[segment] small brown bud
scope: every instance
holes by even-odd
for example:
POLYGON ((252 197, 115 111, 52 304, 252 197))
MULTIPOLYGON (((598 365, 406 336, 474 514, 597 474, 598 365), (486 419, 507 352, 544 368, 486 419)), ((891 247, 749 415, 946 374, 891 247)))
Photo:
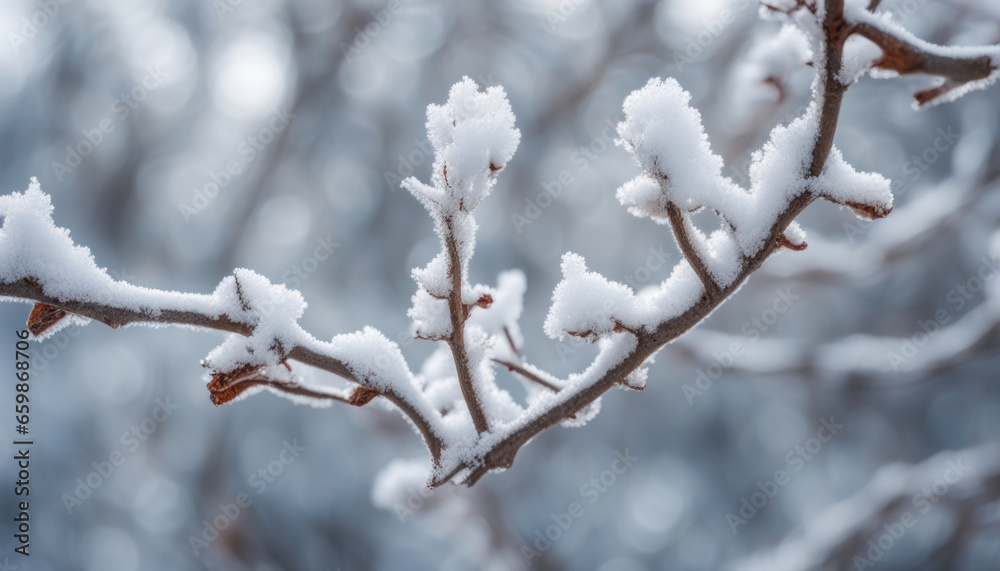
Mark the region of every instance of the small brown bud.
POLYGON ((486 309, 490 307, 494 300, 491 294, 487 293, 482 295, 477 301, 475 305, 482 308, 486 309))
POLYGON ((891 206, 887 209, 880 205, 865 204, 854 202, 846 202, 845 205, 849 208, 860 218, 868 220, 873 220, 886 217, 891 212, 892 208, 891 206))
POLYGON ((355 388, 348 400, 349 404, 360 407, 366 405, 378 396, 380 396, 379 392, 371 388, 358 386, 360 387, 355 388))
POLYGON ((781 235, 778 240, 778 246, 781 247, 787 248, 794 251, 801 251, 806 249, 808 245, 805 241, 798 244, 792 243, 785 235, 781 235))

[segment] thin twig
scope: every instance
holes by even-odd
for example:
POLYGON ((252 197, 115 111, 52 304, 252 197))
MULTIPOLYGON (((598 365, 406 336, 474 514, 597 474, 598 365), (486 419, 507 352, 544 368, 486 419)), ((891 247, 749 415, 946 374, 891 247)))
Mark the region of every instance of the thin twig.
POLYGON ((467 309, 462 298, 463 279, 461 261, 453 229, 453 222, 449 217, 445 220, 446 236, 446 247, 449 259, 449 276, 452 281, 452 287, 448 299, 452 330, 447 342, 452 352, 460 387, 476 429, 480 433, 489 431, 489 425, 480 400, 476 392, 465 347, 465 322, 467 318, 467 309))
POLYGON ((517 356, 520 361, 521 355, 511 334, 509 328, 505 325, 503 329, 506 339, 513 353, 517 356))
POLYGON ((682 253, 703 284, 707 299, 714 302, 722 297, 721 291, 692 242, 687 230, 684 214, 676 204, 671 202, 667 204, 668 216, 675 239, 682 253))
POLYGON ((508 371, 515 372, 528 379, 554 392, 559 392, 561 388, 547 381, 536 374, 524 368, 523 366, 499 359, 493 358, 492 361, 502 366, 506 367, 508 371))
POLYGON ((906 40, 868 23, 860 22, 853 25, 852 31, 868 39, 880 47, 883 53, 882 57, 876 62, 873 67, 894 71, 901 75, 916 74, 926 74, 944 78, 946 81, 940 85, 917 92, 914 96, 918 105, 922 105, 967 83, 987 78, 997 69, 989 56, 945 56, 932 53, 906 40))
POLYGON ((251 379, 236 382, 218 391, 212 391, 213 395, 226 393, 237 395, 243 392, 247 389, 257 386, 265 386, 291 395, 300 396, 321 400, 328 400, 351 404, 349 399, 337 394, 317 391, 296 384, 263 379, 251 379))

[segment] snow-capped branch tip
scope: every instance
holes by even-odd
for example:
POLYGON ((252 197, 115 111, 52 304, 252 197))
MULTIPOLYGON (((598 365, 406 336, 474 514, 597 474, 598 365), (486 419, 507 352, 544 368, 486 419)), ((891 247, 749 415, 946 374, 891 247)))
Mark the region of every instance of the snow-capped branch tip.
MULTIPOLYGON (((836 0, 844 16, 839 31, 845 46, 845 60, 840 79, 845 85, 849 85, 866 72, 870 71, 874 77, 884 78, 913 74, 922 74, 937 77, 939 81, 933 86, 914 93, 914 107, 919 108, 951 102, 970 92, 987 88, 1000 78, 1000 46, 944 47, 919 39, 893 20, 890 14, 877 12, 882 2, 874 0, 868 2, 836 0)), ((815 20, 821 15, 825 4, 820 0, 761 0, 762 14, 791 19, 798 15, 807 14, 815 20)))
POLYGON ((886 19, 869 18, 852 24, 852 31, 874 43, 881 49, 882 55, 871 66, 882 76, 921 74, 939 77, 938 84, 914 93, 914 106, 920 108, 953 101, 969 92, 990 87, 1000 76, 1000 46, 945 48, 921 40, 886 19))
POLYGON ((443 105, 429 105, 427 109, 427 133, 435 154, 430 184, 423 183, 411 176, 401 184, 433 213, 446 215, 457 212, 473 212, 495 186, 495 177, 513 157, 520 140, 520 132, 515 127, 515 118, 503 87, 492 86, 481 92, 475 81, 466 77, 451 88, 447 102, 443 105))
MULTIPOLYGON (((848 2, 845 11, 846 33, 872 47, 861 50, 869 54, 866 66, 876 78, 889 78, 901 75, 920 74, 936 77, 938 83, 914 94, 914 107, 919 108, 950 102, 972 91, 984 89, 995 83, 1000 76, 1000 45, 957 47, 939 46, 918 38, 893 20, 889 14, 876 12, 880 2, 872 2, 865 8, 859 4, 848 2)), ((858 75, 868 70, 859 69, 858 75)))
POLYGON ((471 214, 494 187, 497 173, 504 168, 515 152, 520 140, 513 112, 502 87, 494 86, 481 92, 475 82, 467 77, 451 88, 447 102, 443 105, 429 105, 427 109, 427 133, 435 153, 430 185, 411 177, 402 183, 431 213, 443 249, 426 267, 414 269, 412 274, 419 287, 408 314, 412 319, 412 331, 417 338, 446 342, 451 350, 460 389, 477 432, 481 434, 490 429, 483 401, 483 392, 492 392, 490 378, 479 382, 466 345, 466 324, 476 308, 487 309, 493 304, 492 292, 484 286, 472 286, 467 280, 468 266, 474 250, 477 225, 471 214))
MULTIPOLYGON (((269 379, 266 366, 246 364, 229 371, 215 371, 206 386, 209 391, 212 403, 217 407, 249 396, 250 388, 259 390, 276 382, 269 379)), ((211 366, 203 360, 202 365, 206 367, 211 366)), ((291 371, 286 362, 285 366, 291 371)))
POLYGON ((722 176, 723 160, 713 153, 702 124, 700 113, 690 105, 691 95, 673 78, 652 78, 644 87, 633 92, 626 98, 623 107, 625 118, 617 127, 619 138, 616 142, 631 154, 644 173, 619 189, 617 198, 636 216, 649 216, 660 222, 667 221, 667 204, 674 204, 689 212, 704 206, 706 196, 728 192, 735 185, 722 176))
POLYGON ((808 245, 805 240, 806 236, 805 232, 798 223, 793 221, 785 230, 781 235, 779 239, 778 247, 789 249, 793 251, 801 251, 806 249, 808 245))

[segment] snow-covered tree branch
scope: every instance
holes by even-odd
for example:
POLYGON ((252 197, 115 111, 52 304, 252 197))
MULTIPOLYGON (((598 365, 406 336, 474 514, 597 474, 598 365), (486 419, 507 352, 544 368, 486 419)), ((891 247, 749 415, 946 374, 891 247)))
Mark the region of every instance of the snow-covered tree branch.
POLYGON ((246 269, 237 269, 206 296, 145 288, 114 280, 52 220, 52 202, 34 179, 26 192, 0 197, 0 296, 36 303, 28 321, 31 332, 41 338, 74 321, 97 320, 112 327, 171 324, 224 331, 230 334, 202 363, 212 372, 207 387, 216 406, 233 402, 263 390, 322 407, 337 401, 362 406, 382 396, 411 422, 425 441, 431 458, 430 486, 458 480, 472 486, 488 472, 509 468, 521 446, 554 425, 581 426, 600 411, 600 397, 612 387, 642 390, 648 374, 644 367, 660 349, 707 318, 777 251, 805 249, 805 233, 794 220, 816 199, 823 198, 866 219, 884 218, 894 208, 890 182, 879 174, 856 172, 833 144, 844 93, 861 77, 920 73, 940 77, 940 84, 916 94, 919 106, 949 102, 974 89, 984 89, 1000 76, 1000 47, 946 48, 920 41, 876 11, 878 3, 792 0, 762 3, 762 15, 786 22, 780 39, 790 61, 809 62, 815 71, 810 104, 799 118, 772 130, 768 141, 754 155, 746 188, 722 174, 723 159, 713 152, 698 112, 690 106, 690 96, 674 78, 654 79, 624 100, 624 120, 617 126, 618 143, 632 155, 641 173, 618 189, 617 198, 633 215, 669 225, 683 258, 663 283, 638 292, 588 269, 584 257, 568 252, 544 328, 549 337, 577 336, 596 343, 600 351, 588 368, 563 380, 528 363, 519 324, 526 284, 520 271, 501 272, 494 286, 470 283, 469 270, 476 243, 475 209, 488 197, 521 141, 505 91, 497 86, 482 91, 468 78, 452 87, 446 104, 427 108, 427 133, 435 155, 430 182, 408 177, 402 184, 428 210, 441 245, 439 254, 411 274, 418 285, 409 312, 413 336, 440 346, 415 374, 397 345, 372 328, 320 341, 298 325, 307 305, 300 294, 246 269), (343 391, 310 384, 297 374, 292 361, 327 371, 350 382, 343 391), (495 383, 496 370, 505 368, 519 376, 529 397, 521 404, 495 383), (695 223, 692 213, 704 209, 718 215, 718 227, 706 234, 695 223))

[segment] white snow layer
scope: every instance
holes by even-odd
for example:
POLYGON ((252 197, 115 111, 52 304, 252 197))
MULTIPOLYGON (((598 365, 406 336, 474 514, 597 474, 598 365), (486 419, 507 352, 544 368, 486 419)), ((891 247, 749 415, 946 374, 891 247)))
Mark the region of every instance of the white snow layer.
MULTIPOLYGON (((819 105, 814 101, 802 115, 787 125, 775 127, 763 148, 753 154, 750 169, 751 188, 744 190, 722 174, 723 160, 712 152, 698 112, 689 106, 690 96, 674 79, 651 79, 646 86, 630 94, 624 103, 625 121, 619 124, 620 143, 632 154, 643 172, 617 190, 618 200, 636 217, 649 217, 660 223, 668 222, 668 208, 671 204, 679 208, 684 219, 684 230, 715 282, 722 287, 730 285, 739 275, 743 259, 754 256, 764 247, 778 218, 794 198, 807 191, 815 192, 839 204, 848 205, 861 217, 884 216, 893 207, 889 181, 877 174, 857 172, 845 162, 839 150, 834 149, 819 177, 810 176, 810 167, 819 124, 819 105), (714 210, 725 221, 721 228, 706 236, 690 222, 689 213, 704 207, 714 210)), ((805 237, 799 227, 790 228, 786 236, 793 244, 800 245, 805 237)), ((788 34, 787 42, 801 41, 801 35, 788 34)))
POLYGON ((848 38, 843 48, 842 66, 837 79, 844 85, 851 86, 862 76, 871 69, 872 65, 882 57, 883 53, 876 43, 856 34, 848 38))
POLYGON ((454 246, 458 256, 458 269, 461 273, 461 297, 465 305, 473 305, 491 291, 485 286, 471 286, 467 279, 469 262, 475 249, 477 225, 472 213, 494 187, 496 175, 514 155, 520 139, 520 133, 514 126, 515 118, 502 87, 491 87, 479 93, 477 84, 467 77, 452 87, 447 101, 443 106, 429 105, 427 113, 427 133, 436 153, 430 186, 411 176, 401 183, 430 211, 441 244, 441 251, 426 267, 413 269, 412 276, 419 286, 408 315, 412 318, 412 331, 417 336, 430 339, 444 339, 453 332, 446 300, 453 290, 450 247, 454 246))
POLYGON ((498 86, 490 87, 484 92, 479 92, 476 82, 466 77, 452 87, 445 106, 429 105, 427 112, 427 133, 435 152, 435 160, 432 169, 432 185, 428 186, 411 177, 403 181, 403 186, 424 203, 429 209, 449 213, 459 210, 471 213, 492 189, 495 175, 512 158, 520 139, 520 133, 514 126, 515 119, 503 88, 498 86))
POLYGON ((242 310, 234 300, 234 277, 222 281, 213 295, 202 295, 160 291, 136 286, 112 279, 104 269, 97 266, 89 248, 74 245, 68 230, 56 226, 53 221, 51 199, 41 189, 37 179, 33 178, 26 192, 0 196, 0 216, 4 217, 0 233, 0 281, 10 284, 29 277, 40 284, 45 295, 62 300, 74 300, 113 306, 155 316, 166 310, 193 311, 216 317, 222 313, 242 314, 242 310))

